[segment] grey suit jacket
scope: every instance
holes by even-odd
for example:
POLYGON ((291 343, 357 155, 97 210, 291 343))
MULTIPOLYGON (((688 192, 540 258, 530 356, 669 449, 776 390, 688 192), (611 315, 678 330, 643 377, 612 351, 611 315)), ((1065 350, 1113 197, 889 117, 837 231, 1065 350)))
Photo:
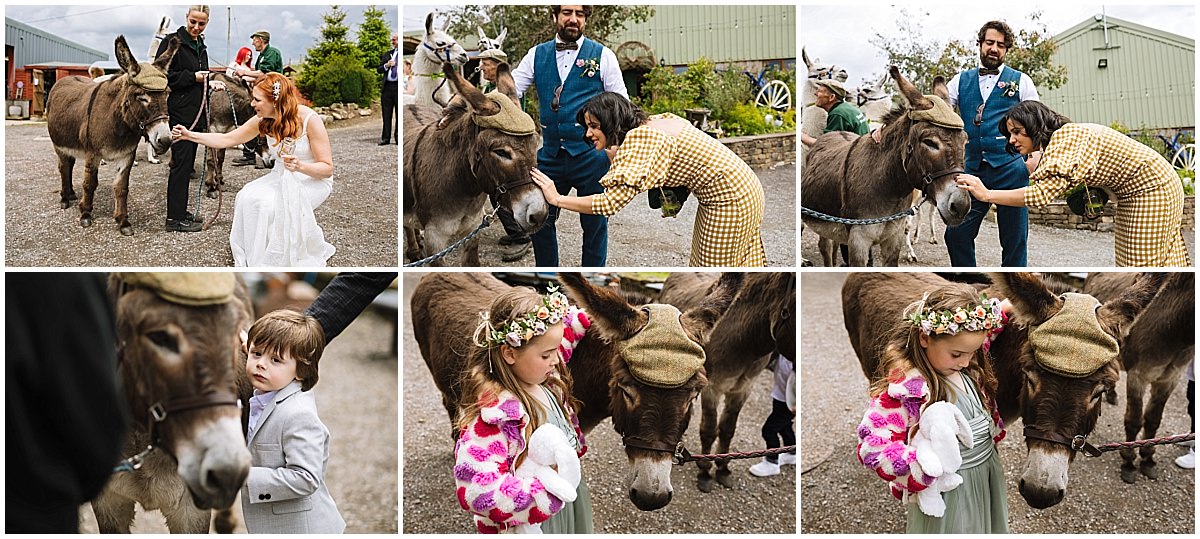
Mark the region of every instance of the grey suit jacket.
POLYGON ((343 533, 345 523, 327 489, 324 476, 329 454, 329 431, 319 420, 313 395, 309 392, 302 392, 300 382, 294 381, 277 392, 272 402, 268 403, 258 419, 258 425, 248 442, 252 458, 250 474, 241 492, 241 504, 249 533, 343 533))

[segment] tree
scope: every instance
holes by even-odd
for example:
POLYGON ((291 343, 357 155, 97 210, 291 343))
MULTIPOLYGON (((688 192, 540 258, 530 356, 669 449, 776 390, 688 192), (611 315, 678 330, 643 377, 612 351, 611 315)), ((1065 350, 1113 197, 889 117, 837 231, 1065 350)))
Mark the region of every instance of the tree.
MULTIPOLYGON (((948 81, 957 73, 977 66, 979 51, 974 35, 968 40, 955 39, 944 43, 936 39, 919 39, 923 34, 920 21, 922 17, 911 15, 908 10, 902 8, 898 17, 896 34, 886 36, 877 32, 872 43, 887 53, 889 65, 898 65, 901 71, 922 91, 932 91, 934 77, 941 75, 948 81)), ((1065 66, 1053 64, 1052 56, 1057 46, 1050 40, 1046 26, 1041 20, 1041 13, 1035 11, 1026 17, 1033 28, 1014 28, 1014 46, 1008 51, 1005 64, 1030 76, 1038 89, 1052 89, 1060 87, 1067 82, 1067 70, 1065 66)))
POLYGON ((372 5, 366 8, 363 13, 364 20, 359 26, 357 46, 361 54, 362 65, 367 69, 377 73, 380 85, 383 81, 383 74, 378 73, 377 68, 383 55, 392 49, 390 39, 393 32, 391 27, 385 19, 385 12, 372 5))
MULTIPOLYGON (((344 22, 346 15, 337 5, 333 5, 330 12, 323 14, 324 24, 321 29, 321 40, 307 51, 303 70, 298 77, 297 84, 303 93, 309 96, 315 96, 318 89, 316 85, 321 68, 328 62, 331 57, 350 58, 357 60, 363 56, 355 44, 347 40, 349 29, 344 22)), ((370 90, 377 91, 377 87, 370 90)))

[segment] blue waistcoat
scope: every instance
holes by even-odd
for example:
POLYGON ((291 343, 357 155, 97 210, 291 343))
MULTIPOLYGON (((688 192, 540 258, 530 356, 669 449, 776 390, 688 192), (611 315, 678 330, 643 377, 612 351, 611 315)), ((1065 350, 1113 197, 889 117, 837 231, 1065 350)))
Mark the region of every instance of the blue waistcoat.
POLYGON ((1000 133, 999 124, 1009 109, 1020 102, 1020 93, 1009 88, 1017 88, 1022 77, 1022 73, 1006 65, 988 98, 983 112, 981 125, 976 126, 974 122, 979 105, 983 102, 980 91, 978 68, 965 71, 959 76, 958 105, 968 139, 965 150, 965 165, 968 170, 978 170, 982 161, 986 161, 990 166, 998 168, 1020 157, 1017 153, 1009 153, 1006 149, 1007 139, 1000 133))
MULTIPOLYGON (((556 64, 555 40, 538 45, 535 52, 534 81, 538 91, 540 120, 543 137, 543 152, 554 158, 562 148, 573 157, 595 149, 593 145, 584 139, 586 127, 576 121, 576 114, 586 101, 604 91, 604 86, 598 70, 590 77, 584 75, 584 69, 580 67, 578 61, 570 70, 565 81, 560 81, 556 64), (551 105, 555 91, 561 83, 563 88, 560 96, 558 112, 553 111, 551 105)), ((594 60, 599 64, 603 48, 593 40, 581 38, 577 60, 594 60)))

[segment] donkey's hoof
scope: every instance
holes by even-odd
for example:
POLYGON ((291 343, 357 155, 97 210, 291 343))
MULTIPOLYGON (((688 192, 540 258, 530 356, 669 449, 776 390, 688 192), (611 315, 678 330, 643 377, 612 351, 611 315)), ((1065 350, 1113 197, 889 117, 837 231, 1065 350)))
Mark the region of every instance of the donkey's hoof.
POLYGON ((126 236, 134 236, 134 231, 131 225, 127 225, 120 227, 119 231, 120 231, 121 235, 126 236))
POLYGON ((718 470, 715 478, 717 483, 726 488, 733 488, 734 482, 732 477, 732 473, 728 470, 718 470))
POLYGON ((1139 468, 1140 473, 1150 479, 1158 479, 1159 473, 1157 466, 1155 462, 1145 463, 1147 462, 1142 462, 1139 468))
POLYGON ((210 190, 206 193, 208 198, 213 199, 219 198, 218 197, 218 191, 216 190, 210 190))
POLYGON ((1128 466, 1123 465, 1121 471, 1121 477, 1122 481, 1128 484, 1133 484, 1136 482, 1137 474, 1136 470, 1132 466, 1128 466))
POLYGON ((93 219, 89 217, 81 217, 80 220, 80 225, 83 227, 90 227, 93 223, 93 219))
POLYGON ((704 493, 710 493, 712 490, 713 482, 711 477, 709 478, 699 478, 697 484, 699 490, 704 493))
POLYGON ((65 201, 60 201, 60 209, 65 209, 63 210, 70 208, 72 205, 71 201, 67 200, 65 201))

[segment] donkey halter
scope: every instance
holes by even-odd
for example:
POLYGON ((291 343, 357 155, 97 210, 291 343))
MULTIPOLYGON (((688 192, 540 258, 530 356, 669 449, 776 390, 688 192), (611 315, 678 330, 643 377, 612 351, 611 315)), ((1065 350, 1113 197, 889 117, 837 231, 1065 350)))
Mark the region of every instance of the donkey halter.
POLYGON ((1023 432, 1028 447, 1028 439, 1035 439, 1066 446, 1073 452, 1082 452, 1089 456, 1095 457, 1100 456, 1103 452, 1087 441, 1087 434, 1079 434, 1070 438, 1056 432, 1043 430, 1027 426, 1023 432))
POLYGON ((426 42, 422 42, 422 46, 433 52, 434 56, 441 61, 444 53, 444 62, 451 62, 451 56, 450 52, 453 45, 448 45, 436 48, 431 46, 426 42))

